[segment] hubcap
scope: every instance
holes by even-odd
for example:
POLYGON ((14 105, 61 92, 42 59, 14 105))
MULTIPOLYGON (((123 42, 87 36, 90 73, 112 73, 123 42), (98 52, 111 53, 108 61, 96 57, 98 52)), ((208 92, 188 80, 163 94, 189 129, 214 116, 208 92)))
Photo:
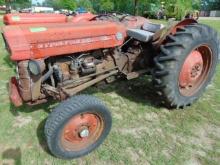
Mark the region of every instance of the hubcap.
POLYGON ((92 144, 95 143, 102 133, 104 129, 104 123, 102 119, 99 115, 91 113, 84 113, 72 117, 66 125, 65 125, 61 135, 61 144, 64 149, 70 151, 79 151, 86 148, 92 144))
POLYGON ((80 132, 80 136, 81 138, 85 138, 89 136, 89 130, 87 129, 85 129, 80 132))
POLYGON ((179 87, 180 93, 184 96, 191 96, 195 94, 200 88, 206 80, 210 71, 211 66, 212 62, 212 53, 211 49, 207 46, 206 45, 202 45, 193 50, 188 56, 185 61, 182 67, 181 71, 179 75, 179 87))
POLYGON ((188 88, 192 86, 193 84, 201 74, 202 73, 203 65, 203 61, 201 53, 199 51, 193 50, 195 51, 192 51, 185 61, 181 71, 179 80, 180 86, 180 87, 184 88, 188 88))

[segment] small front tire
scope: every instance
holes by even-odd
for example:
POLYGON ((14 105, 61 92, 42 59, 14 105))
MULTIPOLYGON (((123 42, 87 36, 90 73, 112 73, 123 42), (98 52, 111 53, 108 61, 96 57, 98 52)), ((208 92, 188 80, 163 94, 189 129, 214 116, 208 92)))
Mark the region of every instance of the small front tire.
POLYGON ((46 121, 45 130, 46 139, 50 150, 52 154, 59 158, 64 159, 72 159, 80 157, 86 155, 91 152, 104 142, 111 129, 112 121, 111 115, 109 111, 106 107, 101 101, 94 97, 86 95, 78 95, 80 96, 75 96, 63 102, 55 108, 46 121))

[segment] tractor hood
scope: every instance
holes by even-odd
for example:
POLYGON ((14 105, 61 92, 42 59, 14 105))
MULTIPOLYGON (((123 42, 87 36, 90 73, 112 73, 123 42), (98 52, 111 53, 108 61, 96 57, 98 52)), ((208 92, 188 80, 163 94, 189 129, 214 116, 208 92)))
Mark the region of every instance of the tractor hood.
POLYGON ((7 26, 3 28, 3 36, 5 40, 8 49, 11 55, 11 60, 16 61, 32 59, 47 58, 53 56, 55 56, 73 53, 82 52, 98 49, 111 48, 122 45, 126 36, 126 31, 125 27, 121 24, 111 22, 97 21, 91 22, 85 22, 76 24, 72 23, 61 23, 39 24, 19 25, 7 26))
POLYGON ((23 24, 27 24, 48 23, 62 23, 67 22, 67 17, 65 15, 61 14, 55 14, 49 13, 51 14, 43 13, 21 13, 17 14, 5 14, 3 18, 3 21, 5 25, 14 25, 23 24))

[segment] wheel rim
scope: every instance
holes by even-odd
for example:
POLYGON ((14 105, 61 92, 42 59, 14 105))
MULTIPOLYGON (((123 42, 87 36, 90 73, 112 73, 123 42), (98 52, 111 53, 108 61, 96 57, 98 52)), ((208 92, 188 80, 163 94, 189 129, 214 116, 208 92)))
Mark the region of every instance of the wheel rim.
POLYGON ((96 142, 101 135, 104 129, 104 124, 103 120, 99 115, 92 113, 83 113, 72 117, 69 121, 64 127, 61 137, 61 144, 64 149, 68 151, 79 151, 85 149, 96 142))
POLYGON ((208 45, 200 45, 191 52, 187 57, 182 67, 179 77, 179 89, 180 93, 184 96, 193 96, 201 87, 206 81, 208 77, 211 68, 212 62, 212 52, 208 45))

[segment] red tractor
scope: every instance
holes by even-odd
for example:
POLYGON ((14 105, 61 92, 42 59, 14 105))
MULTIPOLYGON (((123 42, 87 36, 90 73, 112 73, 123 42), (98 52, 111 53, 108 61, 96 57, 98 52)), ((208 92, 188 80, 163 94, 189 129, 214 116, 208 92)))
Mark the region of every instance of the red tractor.
POLYGON ((16 77, 11 78, 9 90, 11 102, 17 107, 23 104, 34 105, 44 103, 51 98, 62 102, 52 111, 47 120, 45 127, 45 135, 51 153, 57 157, 65 159, 71 159, 86 155, 99 146, 104 140, 110 132, 112 121, 111 115, 108 109, 101 101, 94 97, 86 95, 75 95, 83 90, 100 82, 110 83, 118 79, 130 80, 141 76, 147 74, 151 75, 158 99, 162 104, 169 108, 183 108, 192 104, 199 98, 213 77, 218 61, 220 53, 220 43, 217 32, 208 26, 197 23, 195 20, 187 19, 164 28, 161 24, 154 24, 145 18, 121 14, 104 14, 102 15, 94 15, 89 17, 77 18, 78 21, 68 21, 62 16, 48 17, 45 15, 41 18, 31 15, 6 15, 4 20, 10 20, 2 31, 6 47, 10 55, 11 60, 14 61, 17 69, 16 77), (24 17, 31 17, 34 19, 28 19, 24 17), (20 23, 24 18, 26 22, 20 23))

